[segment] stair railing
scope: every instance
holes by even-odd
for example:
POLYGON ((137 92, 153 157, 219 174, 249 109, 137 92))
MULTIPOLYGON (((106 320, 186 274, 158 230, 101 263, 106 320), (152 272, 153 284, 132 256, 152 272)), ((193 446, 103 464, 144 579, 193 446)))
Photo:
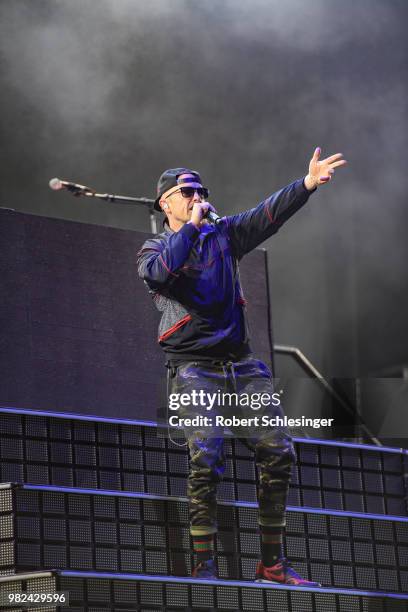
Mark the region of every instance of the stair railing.
MULTIPOLYGON (((306 373, 316 380, 321 387, 343 408, 349 413, 355 416, 355 413, 351 406, 347 403, 317 369, 298 347, 276 344, 274 346, 274 353, 290 355, 301 367, 306 373)), ((361 429, 374 445, 382 446, 380 441, 362 421, 361 423, 361 429)))

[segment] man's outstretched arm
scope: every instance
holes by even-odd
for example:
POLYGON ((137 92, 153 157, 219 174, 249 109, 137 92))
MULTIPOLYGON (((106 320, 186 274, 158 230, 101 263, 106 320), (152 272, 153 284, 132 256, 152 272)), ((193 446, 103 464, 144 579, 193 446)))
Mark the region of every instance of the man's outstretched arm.
POLYGON ((336 168, 347 164, 340 152, 320 161, 321 149, 317 147, 309 163, 308 173, 305 178, 296 181, 278 191, 270 196, 256 207, 242 213, 224 218, 238 258, 241 257, 253 249, 278 231, 282 224, 286 221, 306 203, 310 195, 318 186, 329 182, 332 178, 336 168))

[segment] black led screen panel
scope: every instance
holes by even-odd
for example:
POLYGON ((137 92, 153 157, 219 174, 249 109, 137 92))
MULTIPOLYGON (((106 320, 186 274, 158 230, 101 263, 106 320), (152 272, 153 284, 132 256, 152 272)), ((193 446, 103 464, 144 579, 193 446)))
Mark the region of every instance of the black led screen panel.
MULTIPOLYGON (((164 356, 157 342, 159 315, 136 269, 136 254, 149 234, 38 216, 0 209, 0 324, 3 335, 0 350, 0 405, 62 412, 136 419, 153 419, 158 408, 166 404, 164 356)), ((271 344, 265 250, 258 249, 251 252, 240 263, 242 281, 246 296, 254 352, 271 366, 271 344)))

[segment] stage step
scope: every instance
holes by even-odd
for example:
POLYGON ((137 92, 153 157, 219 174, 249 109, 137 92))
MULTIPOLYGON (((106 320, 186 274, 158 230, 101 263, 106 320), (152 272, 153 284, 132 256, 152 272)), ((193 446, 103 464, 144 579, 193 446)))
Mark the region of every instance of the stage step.
MULTIPOLYGON (((167 430, 158 428, 155 423, 89 418, 72 415, 49 415, 42 412, 2 407, 0 411, 0 482, 7 481, 141 492, 185 497, 188 468, 188 452, 186 448, 177 446, 168 440, 167 430)), ((407 494, 405 476, 408 472, 408 452, 398 449, 296 438, 296 446, 298 461, 294 470, 289 497, 289 505, 403 516, 407 516, 407 494)), ((227 501, 256 501, 256 468, 252 453, 237 440, 227 439, 225 443, 226 469, 223 480, 218 486, 218 498, 227 501)))
MULTIPOLYGON (((148 576, 137 574, 118 574, 71 571, 57 571, 30 573, 0 577, 0 606, 4 606, 4 612, 15 612, 16 608, 7 607, 10 594, 21 593, 69 593, 69 612, 151 612, 155 611, 202 612, 235 612, 239 611, 259 612, 408 612, 408 596, 395 593, 370 592, 366 590, 353 590, 329 588, 305 588, 222 580, 214 581, 168 576, 148 576)), ((38 606, 20 609, 35 612, 51 612, 66 609, 62 607, 38 606)))
MULTIPOLYGON (((37 485, 15 485, 8 483, 0 486, 1 526, 0 531, 1 553, 0 569, 2 574, 51 568, 187 576, 191 575, 193 561, 188 522, 188 505, 186 499, 124 492, 69 489, 37 485)), ((286 554, 296 570, 309 579, 321 582, 326 586, 400 592, 408 592, 408 518, 290 507, 287 513, 286 554)), ((218 506, 218 521, 217 556, 220 579, 250 580, 254 579, 256 563, 260 556, 257 503, 221 502, 218 506)))

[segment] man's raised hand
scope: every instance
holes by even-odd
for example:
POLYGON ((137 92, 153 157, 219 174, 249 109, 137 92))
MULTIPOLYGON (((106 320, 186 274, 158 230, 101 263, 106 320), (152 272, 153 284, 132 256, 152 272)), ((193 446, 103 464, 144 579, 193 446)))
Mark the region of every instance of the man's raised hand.
POLYGON ((320 161, 321 148, 317 147, 314 152, 309 164, 309 171, 304 180, 305 187, 309 190, 313 190, 320 185, 328 182, 331 180, 336 168, 346 165, 347 161, 343 157, 342 153, 338 153, 330 156, 320 161))

